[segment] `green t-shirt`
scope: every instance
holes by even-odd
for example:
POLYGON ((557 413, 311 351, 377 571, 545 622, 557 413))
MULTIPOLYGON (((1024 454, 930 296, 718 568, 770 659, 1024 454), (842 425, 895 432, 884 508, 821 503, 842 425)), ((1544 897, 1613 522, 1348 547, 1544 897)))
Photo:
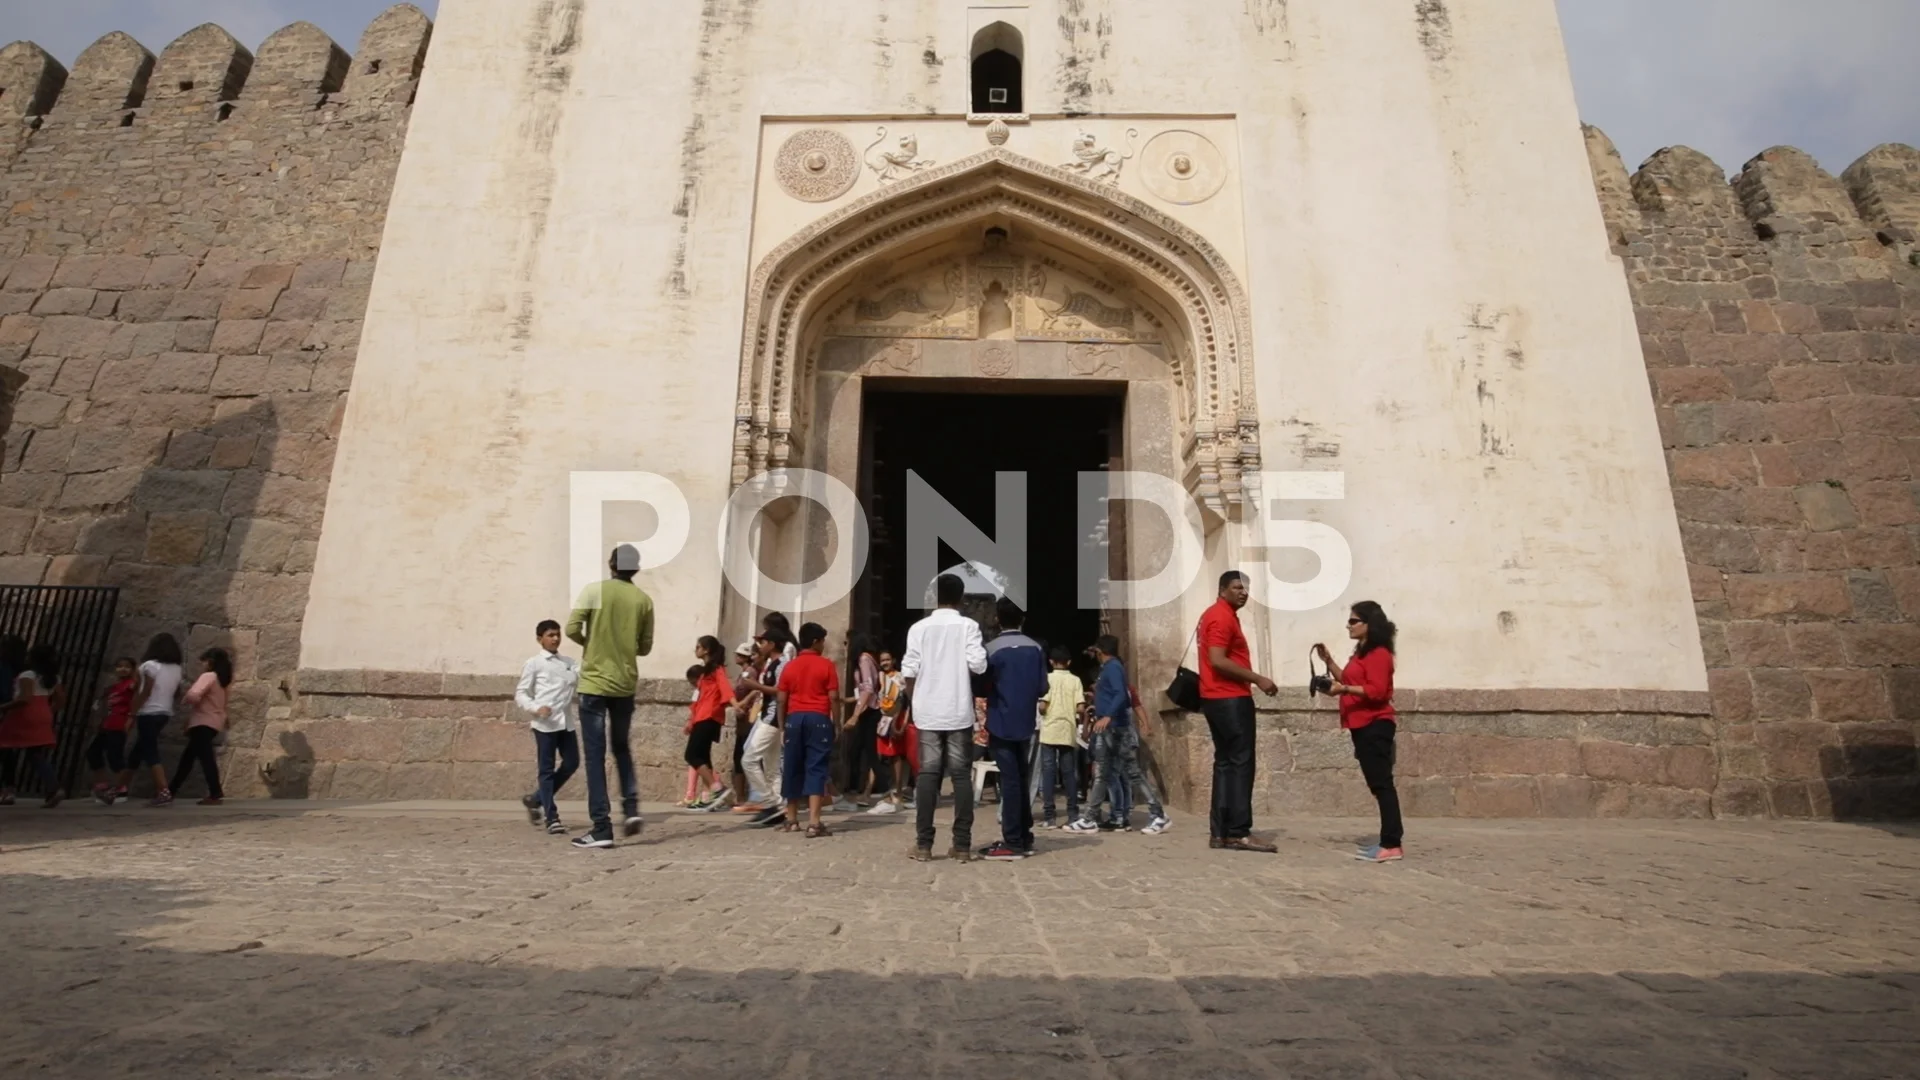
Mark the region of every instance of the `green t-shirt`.
POLYGON ((584 649, 578 693, 614 697, 631 697, 637 690, 637 657, 650 654, 653 634, 653 605, 650 596, 630 582, 612 579, 589 584, 578 597, 565 629, 566 636, 584 649))

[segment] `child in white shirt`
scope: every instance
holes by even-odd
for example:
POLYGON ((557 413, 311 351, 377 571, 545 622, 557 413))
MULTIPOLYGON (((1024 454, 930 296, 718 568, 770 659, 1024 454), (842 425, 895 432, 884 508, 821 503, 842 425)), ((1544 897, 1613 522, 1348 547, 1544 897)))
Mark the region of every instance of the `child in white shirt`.
POLYGON ((580 758, 574 702, 580 675, 579 662, 558 652, 563 630, 556 620, 543 620, 535 630, 542 651, 525 662, 515 693, 516 705, 531 716, 530 726, 535 737, 538 787, 521 799, 533 826, 544 827, 549 834, 563 835, 565 831, 558 814, 554 796, 579 768, 580 758))

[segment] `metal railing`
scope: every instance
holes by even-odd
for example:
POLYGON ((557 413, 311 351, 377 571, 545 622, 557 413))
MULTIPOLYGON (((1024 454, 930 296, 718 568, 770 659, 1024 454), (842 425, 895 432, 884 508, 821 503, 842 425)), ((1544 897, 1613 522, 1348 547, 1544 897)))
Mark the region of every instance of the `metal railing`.
MULTIPOLYGON (((0 586, 0 635, 18 635, 30 645, 50 644, 61 657, 60 684, 66 688, 64 703, 54 718, 56 741, 53 763, 57 785, 72 792, 73 780, 83 760, 85 748, 96 722, 93 713, 102 667, 111 636, 119 588, 103 586, 0 586)), ((39 779, 30 772, 22 777, 22 792, 38 795, 39 779)))

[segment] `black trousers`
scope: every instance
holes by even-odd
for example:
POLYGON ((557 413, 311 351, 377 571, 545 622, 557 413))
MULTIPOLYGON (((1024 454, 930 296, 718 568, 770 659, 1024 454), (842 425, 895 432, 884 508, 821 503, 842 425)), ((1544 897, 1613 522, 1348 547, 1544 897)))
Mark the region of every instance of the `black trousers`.
POLYGON ((170 791, 179 791, 191 773, 193 765, 198 761, 205 776, 209 797, 217 799, 224 797, 220 779, 214 744, 219 732, 208 726, 197 726, 187 729, 188 741, 170 784, 170 791))
POLYGON ((1380 824, 1380 847, 1397 848, 1402 845, 1403 827, 1393 770, 1396 755, 1395 738, 1397 725, 1393 720, 1374 720, 1367 727, 1350 730, 1355 754, 1368 787, 1379 806, 1380 824))
POLYGON ((1203 699, 1202 707, 1214 744, 1214 762, 1210 819, 1210 836, 1221 839, 1237 839, 1249 837, 1252 827, 1252 799, 1255 771, 1255 712, 1253 700, 1249 697, 1203 699))
POLYGON ((864 798, 874 785, 870 777, 879 778, 879 786, 884 787, 890 783, 890 777, 884 773, 877 746, 877 732, 882 713, 877 707, 864 711, 860 714, 853 729, 847 737, 852 743, 847 749, 848 781, 844 794, 857 799, 864 798))

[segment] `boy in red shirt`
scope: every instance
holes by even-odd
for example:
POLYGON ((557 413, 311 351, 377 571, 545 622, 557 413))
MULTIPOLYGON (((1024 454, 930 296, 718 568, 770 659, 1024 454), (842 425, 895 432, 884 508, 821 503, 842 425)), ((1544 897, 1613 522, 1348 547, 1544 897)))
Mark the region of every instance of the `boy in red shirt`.
POLYGON ((102 805, 110 806, 127 797, 126 787, 114 788, 109 781, 125 768, 125 747, 136 684, 134 660, 123 657, 114 662, 115 681, 105 692, 102 699, 105 716, 99 731, 89 745, 86 754, 89 765, 94 772, 93 799, 102 805))
POLYGON ((782 831, 797 831, 802 797, 808 810, 806 834, 809 839, 832 835, 820 816, 828 785, 835 709, 841 695, 837 667, 822 655, 827 629, 815 623, 806 623, 799 630, 800 653, 782 669, 777 686, 780 711, 785 718, 782 787, 788 806, 787 822, 782 831))

